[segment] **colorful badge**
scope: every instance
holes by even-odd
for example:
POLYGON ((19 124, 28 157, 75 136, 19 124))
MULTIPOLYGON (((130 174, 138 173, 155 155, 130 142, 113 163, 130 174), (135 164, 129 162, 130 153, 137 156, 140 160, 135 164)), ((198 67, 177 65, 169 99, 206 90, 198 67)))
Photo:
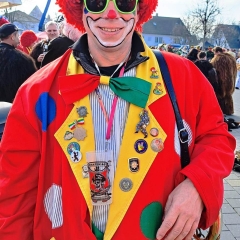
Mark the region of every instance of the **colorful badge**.
POLYGON ((152 74, 151 74, 150 78, 154 79, 158 79, 159 77, 160 76, 156 73, 158 72, 155 67, 152 67, 150 70, 152 74))
POLYGON ((80 118, 82 117, 86 117, 88 113, 87 110, 88 109, 84 106, 79 106, 81 107, 77 108, 77 112, 80 118))
POLYGON ((111 194, 110 192, 111 184, 109 176, 110 169, 108 163, 104 161, 100 161, 96 162, 90 162, 86 165, 88 166, 89 178, 90 185, 91 197, 93 203, 102 202, 106 202, 111 199, 111 194))
POLYGON ((139 171, 139 159, 137 158, 131 158, 127 161, 129 161, 129 169, 130 171, 135 173, 139 171))
POLYGON ((81 141, 85 139, 87 135, 86 132, 86 130, 82 127, 78 127, 74 129, 73 134, 74 138, 75 138, 79 141, 81 141))
POLYGON ((80 151, 76 150, 74 150, 73 152, 72 150, 71 157, 72 162, 77 163, 82 159, 82 155, 80 151))
POLYGON ((67 149, 67 153, 68 151, 69 155, 71 155, 73 151, 80 151, 80 145, 76 142, 72 142, 68 145, 67 149))
POLYGON ((137 153, 142 154, 146 152, 148 147, 148 145, 146 141, 142 139, 140 139, 136 141, 134 145, 134 149, 135 149, 137 153))
POLYGON ((73 133, 69 131, 66 131, 65 135, 64 136, 64 140, 71 140, 73 137, 73 133))
POLYGON ((159 130, 156 128, 151 128, 150 131, 150 135, 154 137, 157 137, 159 133, 159 130))
POLYGON ((146 129, 150 122, 149 116, 148 115, 148 111, 144 109, 143 110, 139 115, 140 116, 140 120, 137 125, 136 128, 135 134, 136 132, 137 134, 140 130, 144 135, 144 139, 145 138, 149 135, 148 134, 146 129))
POLYGON ((160 82, 157 82, 155 87, 153 91, 153 92, 155 95, 159 95, 163 94, 162 85, 160 82))
POLYGON ((131 180, 132 179, 127 178, 123 178, 120 182, 119 185, 120 189, 125 192, 127 192, 131 190, 133 186, 133 184, 131 180))
POLYGON ((154 139, 153 139, 151 143, 151 149, 155 152, 160 152, 164 149, 164 145, 162 139, 158 138, 154 139))

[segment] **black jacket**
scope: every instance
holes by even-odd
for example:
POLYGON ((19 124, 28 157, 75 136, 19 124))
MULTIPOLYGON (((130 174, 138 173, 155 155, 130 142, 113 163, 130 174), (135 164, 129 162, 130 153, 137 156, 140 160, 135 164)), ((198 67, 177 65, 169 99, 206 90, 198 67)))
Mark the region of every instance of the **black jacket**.
POLYGON ((30 54, 30 56, 34 58, 36 65, 38 68, 39 69, 44 66, 56 59, 64 54, 69 47, 75 42, 73 41, 67 37, 63 36, 61 36, 49 41, 44 40, 38 43, 34 46, 32 51, 30 54), (44 44, 47 44, 47 52, 42 62, 42 63, 37 61, 38 56, 44 52, 44 44))
POLYGON ((0 101, 10 102, 11 103, 14 99, 17 91, 24 81, 28 79, 37 69, 34 62, 32 58, 26 54, 5 43, 0 43, 0 101))

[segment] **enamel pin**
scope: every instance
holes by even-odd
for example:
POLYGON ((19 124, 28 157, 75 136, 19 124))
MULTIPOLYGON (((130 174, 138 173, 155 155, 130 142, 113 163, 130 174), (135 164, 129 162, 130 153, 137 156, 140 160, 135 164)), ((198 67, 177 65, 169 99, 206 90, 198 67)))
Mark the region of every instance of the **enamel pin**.
POLYGON ((146 152, 148 147, 148 145, 146 141, 142 139, 140 139, 136 141, 134 145, 134 148, 137 153, 142 154, 146 152))
POLYGON ((146 129, 150 122, 149 116, 148 115, 148 111, 146 109, 142 109, 144 110, 139 114, 140 118, 140 120, 137 125, 136 128, 135 134, 136 132, 137 134, 140 130, 144 135, 144 139, 145 138, 149 135, 148 134, 146 129))
POLYGON ((139 159, 137 158, 131 158, 128 160, 129 164, 129 170, 134 173, 138 172, 139 170, 139 159))

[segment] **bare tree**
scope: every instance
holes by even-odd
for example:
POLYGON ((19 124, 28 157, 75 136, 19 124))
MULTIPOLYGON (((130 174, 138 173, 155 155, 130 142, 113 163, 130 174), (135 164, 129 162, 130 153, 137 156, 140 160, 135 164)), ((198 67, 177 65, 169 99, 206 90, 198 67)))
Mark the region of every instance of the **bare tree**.
POLYGON ((188 16, 184 18, 183 21, 188 28, 191 33, 192 34, 197 35, 203 39, 203 43, 205 43, 206 39, 211 36, 212 32, 213 33, 216 21, 216 17, 221 14, 221 10, 218 6, 218 0, 200 0, 200 1, 199 5, 198 3, 195 9, 191 11, 186 15, 188 16))

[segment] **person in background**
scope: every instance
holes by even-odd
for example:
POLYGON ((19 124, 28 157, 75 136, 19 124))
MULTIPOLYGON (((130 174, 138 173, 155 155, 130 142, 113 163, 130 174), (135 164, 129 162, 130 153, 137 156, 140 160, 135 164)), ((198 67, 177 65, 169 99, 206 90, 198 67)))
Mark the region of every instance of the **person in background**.
POLYGON ((218 46, 213 48, 214 56, 219 54, 223 53, 223 48, 222 48, 218 46))
POLYGON ((59 37, 59 28, 57 23, 52 21, 50 21, 45 24, 45 31, 48 37, 49 38, 45 39, 38 43, 34 45, 31 53, 30 54, 30 55, 35 61, 37 68, 40 69, 43 65, 42 63, 44 58, 48 51, 49 43, 50 45, 51 41, 58 37, 59 37))
POLYGON ((18 47, 18 49, 22 50, 24 52, 29 55, 31 52, 33 47, 36 43, 38 40, 38 38, 35 33, 31 30, 25 30, 20 36, 20 43, 18 47))
POLYGON ((214 53, 212 47, 209 46, 207 52, 206 53, 208 62, 209 61, 212 61, 210 60, 214 57, 214 53))
POLYGON ((191 48, 189 52, 186 57, 187 59, 193 62, 197 61, 198 59, 198 55, 199 51, 195 48, 191 48))
POLYGON ((235 88, 235 84, 237 73, 236 61, 233 56, 227 53, 217 53, 211 61, 211 63, 216 70, 217 72, 219 87, 219 91, 217 95, 218 100, 223 113, 223 114, 230 115, 234 113, 234 108, 232 96, 233 93, 235 88))
POLYGON ((191 240, 197 227, 207 228, 217 219, 223 200, 223 178, 230 174, 234 162, 235 139, 229 134, 212 87, 194 64, 184 58, 168 52, 161 52, 167 63, 185 128, 180 131, 188 132, 189 138, 179 139, 173 108, 161 74, 162 70, 153 51, 146 44, 140 32, 143 24, 151 18, 157 7, 158 0, 105 1, 91 0, 57 0, 61 11, 68 21, 84 33, 65 54, 38 71, 22 86, 10 112, 0 147, 0 239, 8 240, 12 239, 57 240, 74 239, 89 240, 104 239, 108 240, 179 239, 191 240), (180 155, 180 141, 187 141, 191 160, 187 166, 182 169, 180 155))
POLYGON ((12 103, 18 90, 22 83, 26 80, 37 70, 34 62, 32 58, 20 51, 20 50, 16 49, 19 44, 19 32, 17 27, 13 24, 9 23, 4 23, 0 28, 0 101, 3 101, 12 103))
POLYGON ((48 47, 48 51, 45 56, 42 62, 42 66, 44 66, 49 63, 61 56, 66 52, 69 48, 82 34, 78 29, 74 28, 74 26, 64 21, 61 22, 62 28, 62 35, 54 39, 49 43, 48 47))
POLYGON ((218 95, 219 91, 219 87, 217 75, 216 69, 213 66, 207 59, 206 53, 204 51, 200 51, 202 52, 199 52, 197 56, 198 56, 198 60, 197 60, 194 62, 195 64, 200 70, 208 80, 211 84, 214 89, 216 95, 218 95))
POLYGON ((205 52, 203 51, 199 51, 197 55, 198 60, 207 60, 207 56, 205 52))

